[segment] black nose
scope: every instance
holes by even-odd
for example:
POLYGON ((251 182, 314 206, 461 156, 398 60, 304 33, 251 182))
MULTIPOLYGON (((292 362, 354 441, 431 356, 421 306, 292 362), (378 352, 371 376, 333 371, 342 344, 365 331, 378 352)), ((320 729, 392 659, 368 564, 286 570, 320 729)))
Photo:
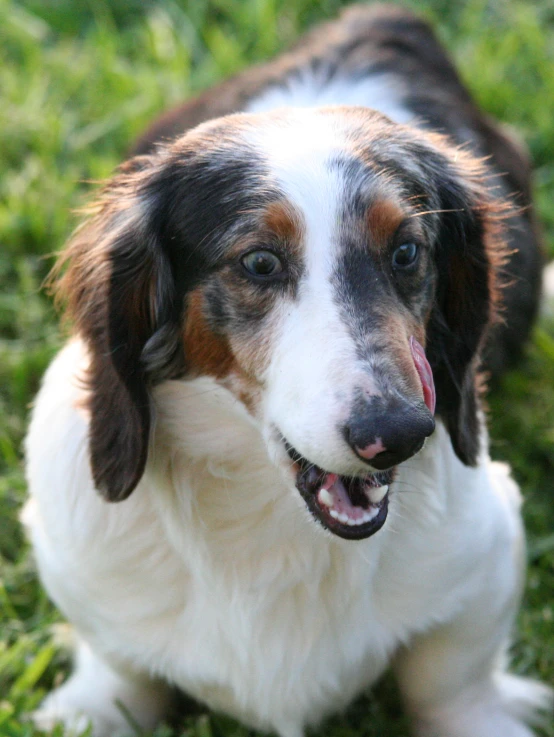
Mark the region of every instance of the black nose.
POLYGON ((434 431, 435 423, 431 414, 423 403, 411 404, 397 397, 392 398, 372 397, 368 400, 359 400, 343 430, 345 439, 358 456, 368 461, 371 466, 379 470, 383 470, 396 465, 409 458, 421 449, 425 439, 434 431))

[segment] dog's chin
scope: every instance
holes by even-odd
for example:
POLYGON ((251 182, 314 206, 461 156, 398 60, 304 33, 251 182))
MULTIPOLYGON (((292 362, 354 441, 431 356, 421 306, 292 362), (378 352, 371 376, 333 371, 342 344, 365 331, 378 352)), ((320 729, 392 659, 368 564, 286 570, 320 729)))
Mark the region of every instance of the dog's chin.
POLYGON ((389 486, 395 478, 396 469, 392 468, 381 472, 373 472, 363 476, 345 476, 323 470, 299 454, 286 440, 285 445, 288 455, 293 462, 293 468, 296 475, 296 486, 315 520, 331 533, 348 540, 360 540, 370 537, 383 527, 388 514, 389 486))

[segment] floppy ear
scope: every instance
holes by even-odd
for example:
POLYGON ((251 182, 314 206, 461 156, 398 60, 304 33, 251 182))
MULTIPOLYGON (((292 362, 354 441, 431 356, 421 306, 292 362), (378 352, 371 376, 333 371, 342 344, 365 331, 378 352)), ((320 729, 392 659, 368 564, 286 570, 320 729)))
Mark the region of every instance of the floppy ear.
POLYGON ((435 259, 438 279, 435 303, 428 326, 427 351, 433 370, 437 395, 437 412, 445 421, 456 454, 466 465, 476 465, 479 449, 479 367, 481 350, 489 327, 495 318, 499 299, 498 273, 503 260, 503 247, 501 223, 503 206, 493 200, 487 192, 483 179, 484 173, 478 163, 461 154, 456 164, 445 167, 438 177, 441 217, 438 237, 436 242, 435 259))
POLYGON ((87 347, 90 360, 87 382, 90 418, 89 435, 90 462, 96 487, 108 501, 119 501, 128 497, 142 476, 147 457, 151 416, 149 384, 153 378, 144 357, 161 332, 166 334, 164 362, 174 370, 180 360, 178 340, 171 341, 176 310, 175 287, 169 260, 151 224, 144 185, 154 164, 150 158, 140 157, 127 164, 104 190, 97 204, 91 208, 92 216, 76 233, 62 257, 61 267, 67 262, 68 268, 60 282, 60 293, 67 298, 70 316, 87 347))

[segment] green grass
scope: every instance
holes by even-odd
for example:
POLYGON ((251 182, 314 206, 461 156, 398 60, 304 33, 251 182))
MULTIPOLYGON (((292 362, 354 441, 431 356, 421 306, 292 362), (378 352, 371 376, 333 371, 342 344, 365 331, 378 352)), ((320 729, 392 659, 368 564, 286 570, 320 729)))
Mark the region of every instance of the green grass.
MULTIPOLYGON (((342 4, 336 0, 168 0, 153 3, 132 0, 56 0, 0 0, 0 425, 0 736, 31 737, 39 734, 24 718, 69 668, 68 654, 54 637, 59 617, 41 590, 16 517, 25 494, 21 447, 30 403, 44 369, 61 342, 52 305, 40 286, 52 263, 51 254, 61 247, 77 220, 71 211, 83 203, 93 187, 88 182, 106 177, 121 160, 133 139, 159 111, 253 62, 265 59, 294 41, 301 31, 320 18, 333 16, 342 4)), ((416 7, 434 22, 480 104, 492 114, 518 128, 530 147, 536 169, 536 195, 550 257, 554 256, 554 110, 554 7, 550 0, 510 0, 455 2, 448 0, 421 0, 416 7)), ((554 682, 554 324, 543 319, 522 369, 507 376, 491 398, 493 455, 511 461, 526 496, 525 515, 529 538, 529 578, 513 651, 515 670, 554 682)), ((363 698, 320 731, 333 737, 407 735, 393 683, 387 679, 372 697, 363 698)), ((158 728, 156 737, 246 735, 246 731, 232 721, 196 710, 173 725, 158 728)), ((541 734, 554 737, 554 724, 548 724, 541 734)))

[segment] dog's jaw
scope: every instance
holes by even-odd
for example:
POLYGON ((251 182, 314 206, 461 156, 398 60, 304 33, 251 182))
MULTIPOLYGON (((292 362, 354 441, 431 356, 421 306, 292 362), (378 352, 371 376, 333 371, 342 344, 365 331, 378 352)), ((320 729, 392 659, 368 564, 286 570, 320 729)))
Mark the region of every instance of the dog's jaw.
POLYGON ((370 471, 366 468, 353 475, 344 475, 322 469, 302 456, 286 439, 274 423, 260 428, 269 457, 280 472, 290 492, 309 513, 309 524, 316 530, 348 540, 363 540, 378 532, 386 522, 389 508, 389 488, 396 476, 397 469, 393 468, 382 472, 370 471))
POLYGON ((293 469, 296 473, 295 484, 313 517, 327 530, 340 537, 350 540, 359 540, 367 538, 379 531, 387 519, 389 498, 389 485, 394 477, 394 470, 369 474, 363 477, 346 477, 333 473, 326 472, 302 458, 289 445, 287 451, 294 463, 293 469))

